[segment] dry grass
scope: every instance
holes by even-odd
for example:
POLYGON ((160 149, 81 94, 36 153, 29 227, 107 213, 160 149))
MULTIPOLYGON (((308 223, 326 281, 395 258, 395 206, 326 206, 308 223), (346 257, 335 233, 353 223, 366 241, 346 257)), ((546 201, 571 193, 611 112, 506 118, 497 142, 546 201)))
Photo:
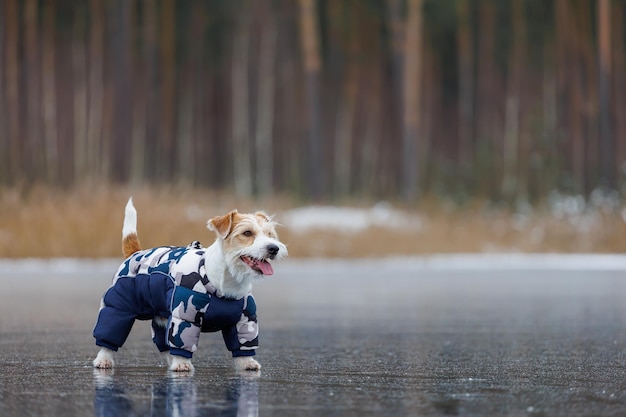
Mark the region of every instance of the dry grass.
MULTIPOLYGON (((38 187, 27 192, 10 189, 0 190, 0 257, 10 258, 25 257, 121 257, 121 230, 124 204, 131 194, 139 213, 138 227, 141 242, 146 247, 164 244, 185 245, 194 240, 199 240, 207 246, 215 239, 205 227, 207 219, 236 207, 242 212, 260 209, 276 214, 280 223, 280 211, 295 207, 294 203, 287 198, 275 198, 265 201, 242 201, 224 193, 170 188, 141 188, 94 186, 83 186, 67 192, 38 187)), ((464 252, 605 252, 626 253, 626 224, 619 213, 596 212, 574 218, 558 219, 546 212, 535 212, 527 218, 501 210, 488 210, 478 203, 460 210, 443 210, 438 204, 427 202, 411 211, 420 215, 424 225, 419 231, 397 230, 379 227, 356 233, 321 230, 302 233, 282 227, 279 231, 282 240, 288 244, 291 257, 363 257, 464 252)))

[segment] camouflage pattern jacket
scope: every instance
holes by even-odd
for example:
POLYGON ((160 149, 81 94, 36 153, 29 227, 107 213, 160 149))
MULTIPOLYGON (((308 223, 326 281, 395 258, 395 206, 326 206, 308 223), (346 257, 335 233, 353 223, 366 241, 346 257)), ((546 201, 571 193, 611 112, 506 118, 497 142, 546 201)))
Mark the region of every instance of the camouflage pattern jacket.
POLYGON ((170 350, 172 354, 190 358, 197 349, 200 332, 222 331, 226 346, 233 356, 253 356, 258 345, 258 328, 254 298, 249 294, 241 299, 227 299, 213 287, 206 275, 204 261, 205 250, 197 241, 186 247, 163 246, 137 252, 130 256, 118 269, 112 285, 105 294, 98 321, 94 330, 97 345, 116 350, 124 343, 135 319, 146 320, 158 316, 169 318, 167 330, 153 323, 153 339, 160 351, 170 350))

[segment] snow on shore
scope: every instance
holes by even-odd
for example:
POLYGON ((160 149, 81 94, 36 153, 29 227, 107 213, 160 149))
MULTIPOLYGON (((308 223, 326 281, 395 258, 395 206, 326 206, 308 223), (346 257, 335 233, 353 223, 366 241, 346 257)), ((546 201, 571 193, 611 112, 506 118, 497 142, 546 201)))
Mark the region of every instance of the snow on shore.
POLYGON ((311 230, 337 230, 342 232, 355 233, 366 230, 371 227, 377 227, 415 231, 420 231, 423 227, 423 219, 418 215, 405 213, 399 210, 393 209, 388 203, 381 202, 368 209, 346 207, 324 206, 312 206, 297 208, 283 212, 280 216, 280 222, 297 233, 304 233, 311 230))

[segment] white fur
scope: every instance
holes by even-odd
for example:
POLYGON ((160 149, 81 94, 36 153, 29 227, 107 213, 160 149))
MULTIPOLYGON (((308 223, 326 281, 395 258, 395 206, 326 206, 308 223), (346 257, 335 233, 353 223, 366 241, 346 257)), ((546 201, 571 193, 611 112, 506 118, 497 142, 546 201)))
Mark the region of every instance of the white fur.
POLYGON ((102 347, 98 353, 96 357, 93 362, 93 366, 100 369, 112 369, 114 366, 114 361, 113 357, 114 351, 107 348, 102 347))
POLYGON ((261 369, 261 365, 254 358, 250 357, 234 357, 235 366, 236 370, 243 371, 257 371, 261 369))
POLYGON ((174 355, 170 355, 169 366, 169 370, 177 372, 193 372, 194 368, 191 362, 191 359, 179 356, 174 355))
POLYGON ((207 276, 210 282, 223 294, 228 297, 239 298, 248 294, 252 286, 251 280, 238 280, 234 278, 230 270, 231 269, 225 258, 220 240, 219 239, 206 249, 205 256, 205 263, 207 276))
POLYGON ((125 208, 125 214, 122 232, 122 236, 123 238, 129 235, 137 233, 137 212, 134 206, 132 201, 132 197, 129 199, 125 208))

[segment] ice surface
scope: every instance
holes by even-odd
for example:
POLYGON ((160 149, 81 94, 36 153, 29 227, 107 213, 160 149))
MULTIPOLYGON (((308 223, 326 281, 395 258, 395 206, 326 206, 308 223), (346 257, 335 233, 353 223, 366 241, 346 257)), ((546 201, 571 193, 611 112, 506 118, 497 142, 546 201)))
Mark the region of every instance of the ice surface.
POLYGON ((0 277, 5 281, 0 296, 0 330, 2 370, 0 374, 0 416, 161 416, 244 415, 438 416, 576 416, 587 415, 622 416, 626 407, 626 385, 624 378, 626 291, 625 257, 598 255, 502 255, 486 254, 364 260, 290 260, 276 264, 276 275, 254 287, 262 333, 258 357, 263 366, 261 373, 236 373, 220 334, 201 334, 201 348, 194 354, 195 374, 182 376, 169 372, 150 339, 150 322, 136 322, 127 343, 117 354, 115 371, 94 371, 91 362, 97 351, 91 333, 102 295, 120 259, 96 261, 76 259, 0 261, 0 277), (547 270, 527 272, 531 268, 547 270))

